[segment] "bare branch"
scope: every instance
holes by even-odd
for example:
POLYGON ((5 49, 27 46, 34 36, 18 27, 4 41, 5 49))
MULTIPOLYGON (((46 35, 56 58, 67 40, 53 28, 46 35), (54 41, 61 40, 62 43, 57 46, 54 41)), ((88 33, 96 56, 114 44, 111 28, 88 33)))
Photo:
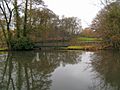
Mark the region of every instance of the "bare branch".
POLYGON ((9 11, 10 14, 12 12, 6 0, 4 0, 5 3, 9 11))
POLYGON ((0 8, 5 18, 7 24, 8 22, 8 20, 6 14, 4 7, 4 4, 2 8, 1 4, 0 3, 0 8))

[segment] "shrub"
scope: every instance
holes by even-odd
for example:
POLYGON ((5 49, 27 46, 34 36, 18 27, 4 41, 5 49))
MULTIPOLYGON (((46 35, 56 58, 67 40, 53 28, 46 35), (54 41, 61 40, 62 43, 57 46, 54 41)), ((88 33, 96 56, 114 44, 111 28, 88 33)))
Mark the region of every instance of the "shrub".
POLYGON ((29 50, 33 49, 34 45, 31 41, 31 40, 25 37, 19 37, 21 38, 13 39, 11 41, 11 46, 12 50, 29 50))
POLYGON ((111 37, 111 43, 114 48, 119 49, 120 49, 120 36, 119 35, 115 35, 111 37))

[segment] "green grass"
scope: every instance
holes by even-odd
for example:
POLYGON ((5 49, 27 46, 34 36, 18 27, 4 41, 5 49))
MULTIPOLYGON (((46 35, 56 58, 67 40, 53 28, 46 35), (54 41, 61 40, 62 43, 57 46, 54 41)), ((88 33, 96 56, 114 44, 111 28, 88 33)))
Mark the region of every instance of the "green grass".
POLYGON ((80 41, 101 41, 103 39, 99 38, 92 38, 82 37, 78 37, 77 40, 80 41))
POLYGON ((8 48, 0 48, 0 51, 6 50, 8 48))
POLYGON ((90 48, 92 48, 92 46, 67 46, 69 47, 64 47, 61 49, 68 50, 84 50, 90 48))
POLYGON ((83 49, 83 46, 68 46, 67 49, 83 49))

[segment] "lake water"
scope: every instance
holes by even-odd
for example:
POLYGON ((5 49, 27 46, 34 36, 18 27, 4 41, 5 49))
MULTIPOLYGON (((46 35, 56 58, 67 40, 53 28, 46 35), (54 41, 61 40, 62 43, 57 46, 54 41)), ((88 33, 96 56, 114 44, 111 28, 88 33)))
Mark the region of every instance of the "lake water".
POLYGON ((23 51, 17 52, 0 52, 0 90, 120 90, 120 52, 118 51, 98 51, 94 52, 84 51, 75 51, 71 50, 73 51, 27 51, 21 52, 23 51))

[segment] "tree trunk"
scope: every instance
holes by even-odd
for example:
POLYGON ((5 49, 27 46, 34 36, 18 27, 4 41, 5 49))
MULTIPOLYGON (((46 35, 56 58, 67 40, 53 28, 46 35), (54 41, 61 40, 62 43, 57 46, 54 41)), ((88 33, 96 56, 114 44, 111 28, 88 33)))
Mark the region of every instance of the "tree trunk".
POLYGON ((19 38, 20 36, 20 19, 18 10, 18 6, 17 3, 18 5, 17 0, 13 1, 15 2, 14 6, 15 10, 15 14, 16 18, 15 17, 16 21, 16 37, 19 38))
POLYGON ((2 33, 7 34, 3 36, 7 37, 6 41, 7 43, 8 49, 11 49, 11 37, 12 35, 10 31, 10 27, 12 16, 12 9, 10 9, 10 6, 9 6, 7 1, 5 0, 0 3, 0 8, 4 17, 6 25, 8 26, 6 26, 7 28, 7 33, 4 33, 5 31, 2 33), (6 9, 7 7, 8 11, 7 13, 6 9), (5 7, 6 7, 6 8, 5 9, 5 7), (10 16, 7 16, 8 15, 10 16))
POLYGON ((28 11, 27 13, 28 7, 27 6, 28 4, 28 0, 26 0, 25 6, 25 10, 24 15, 25 13, 24 21, 24 25, 23 32, 23 36, 26 37, 27 31, 26 33, 27 25, 27 17, 28 11))
POLYGON ((30 24, 30 28, 32 28, 32 23, 31 22, 32 16, 31 18, 32 14, 32 0, 30 0, 30 17, 29 22, 30 24))
POLYGON ((12 50, 11 49, 11 35, 10 28, 10 24, 7 24, 7 31, 8 37, 7 41, 8 49, 12 50))

